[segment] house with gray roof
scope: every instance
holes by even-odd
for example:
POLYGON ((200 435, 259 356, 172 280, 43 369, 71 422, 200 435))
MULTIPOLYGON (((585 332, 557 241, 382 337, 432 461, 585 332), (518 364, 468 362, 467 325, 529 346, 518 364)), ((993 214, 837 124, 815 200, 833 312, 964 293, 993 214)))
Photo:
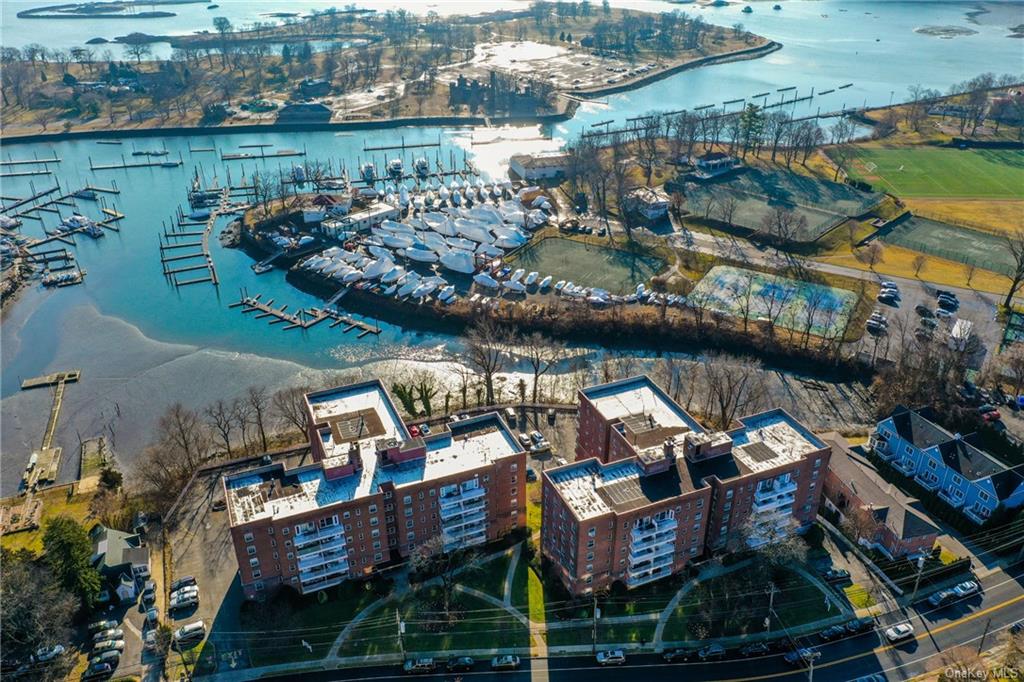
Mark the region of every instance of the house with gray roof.
POLYGON ((137 596, 137 578, 149 577, 150 571, 150 559, 149 548, 145 546, 139 535, 127 533, 96 524, 89 533, 93 545, 92 564, 117 594, 121 601, 133 601, 137 596))

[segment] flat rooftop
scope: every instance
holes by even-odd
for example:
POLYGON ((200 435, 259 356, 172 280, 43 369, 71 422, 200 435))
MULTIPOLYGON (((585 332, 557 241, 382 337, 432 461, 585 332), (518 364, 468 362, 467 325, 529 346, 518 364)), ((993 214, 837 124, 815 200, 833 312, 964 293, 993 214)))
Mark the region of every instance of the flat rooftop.
POLYGON ((378 381, 311 394, 308 398, 318 424, 327 421, 329 427, 320 431, 328 457, 322 462, 286 471, 283 465, 273 465, 225 478, 226 498, 233 526, 265 519, 279 519, 375 494, 383 483, 391 483, 397 488, 421 482, 441 479, 463 472, 468 472, 521 452, 522 448, 497 414, 491 413, 453 423, 451 427, 426 437, 411 438, 387 393, 378 381), (426 454, 400 463, 381 463, 376 446, 383 438, 425 447, 426 454), (349 475, 328 479, 324 470, 348 463, 353 448, 358 449, 362 467, 349 475))
POLYGON ((742 426, 729 432, 733 442, 732 454, 741 465, 752 472, 757 473, 777 467, 799 462, 803 456, 827 447, 823 442, 783 410, 777 409, 747 417, 738 420, 742 426))
POLYGON ((700 479, 701 470, 680 456, 669 469, 658 473, 646 474, 634 458, 604 464, 593 458, 563 467, 549 473, 550 479, 562 498, 580 520, 598 517, 610 512, 623 513, 694 491, 705 486, 700 479))
POLYGON ((582 393, 607 421, 621 420, 634 415, 644 415, 652 418, 663 428, 681 428, 692 431, 703 432, 703 427, 677 404, 647 376, 640 376, 583 389, 582 393))

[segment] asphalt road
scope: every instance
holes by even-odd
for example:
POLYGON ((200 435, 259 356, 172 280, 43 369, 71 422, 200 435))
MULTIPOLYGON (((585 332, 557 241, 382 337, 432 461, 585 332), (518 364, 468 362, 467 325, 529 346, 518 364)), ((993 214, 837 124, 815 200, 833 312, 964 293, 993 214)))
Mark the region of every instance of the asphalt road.
MULTIPOLYGON (((815 664, 814 677, 819 680, 843 681, 882 671, 889 680, 904 680, 943 665, 941 654, 959 646, 978 647, 994 645, 1008 626, 1024 618, 1024 571, 1019 563, 1011 573, 996 573, 983 583, 983 593, 935 611, 911 611, 906 614, 915 627, 915 639, 894 646, 887 644, 877 630, 825 644, 808 637, 801 646, 812 646, 823 655, 815 664)), ((625 666, 610 668, 597 667, 592 656, 548 658, 545 662, 525 660, 518 672, 494 673, 484 670, 485 663, 478 663, 479 672, 461 674, 464 682, 484 682, 491 679, 505 682, 539 682, 543 680, 594 680, 600 682, 634 682, 642 676, 645 682, 713 681, 740 682, 759 680, 808 680, 810 672, 789 667, 779 654, 753 659, 724 660, 719 662, 667 664, 656 654, 630 655, 625 666)), ((324 682, 395 679, 407 679, 395 665, 306 673, 290 678, 324 682)), ((452 673, 421 677, 432 682, 454 680, 452 673)), ((900 622, 899 616, 892 615, 882 619, 885 624, 900 622)), ((290 679, 286 674, 272 679, 290 679)))

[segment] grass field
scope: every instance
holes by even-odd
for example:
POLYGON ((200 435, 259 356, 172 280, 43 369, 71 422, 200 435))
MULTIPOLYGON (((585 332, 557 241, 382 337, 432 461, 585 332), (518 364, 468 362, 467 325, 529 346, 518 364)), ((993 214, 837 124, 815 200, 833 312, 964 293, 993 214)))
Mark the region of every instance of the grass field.
MULTIPOLYGON (((93 498, 93 494, 79 494, 68 497, 68 489, 64 486, 55 489, 45 490, 36 496, 43 501, 43 508, 39 530, 24 531, 3 536, 0 540, 0 546, 11 551, 26 549, 37 554, 42 553, 42 540, 47 521, 65 514, 89 528, 91 516, 90 508, 93 498)), ((21 498, 8 498, 4 503, 13 504, 21 498)))
POLYGON ((551 275, 556 280, 564 280, 588 287, 602 288, 616 294, 632 292, 639 283, 646 282, 665 267, 665 262, 656 257, 636 254, 623 250, 556 237, 548 237, 524 248, 515 258, 515 266, 539 272, 542 276, 551 275))
POLYGON ((853 177, 871 183, 875 188, 887 191, 902 197, 961 197, 965 198, 1018 199, 1024 198, 1024 152, 1013 150, 964 150, 923 146, 891 147, 860 146, 855 148, 855 155, 849 170, 853 177))

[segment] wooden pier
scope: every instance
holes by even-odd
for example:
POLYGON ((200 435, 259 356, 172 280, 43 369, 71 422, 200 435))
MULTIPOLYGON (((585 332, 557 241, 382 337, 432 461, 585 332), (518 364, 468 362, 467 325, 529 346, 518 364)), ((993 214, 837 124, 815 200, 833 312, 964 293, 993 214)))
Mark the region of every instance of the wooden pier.
POLYGON ((440 136, 437 142, 410 144, 406 144, 404 141, 404 136, 402 136, 400 145, 395 145, 375 146, 371 147, 364 144, 363 152, 376 151, 382 151, 399 150, 440 147, 440 136))
POLYGON ((92 162, 91 157, 89 158, 90 170, 94 171, 107 170, 146 168, 164 167, 167 168, 176 168, 183 165, 183 160, 165 160, 161 161, 129 162, 125 161, 122 155, 122 160, 120 164, 107 164, 97 165, 92 162))
POLYGON ((21 384, 21 390, 28 390, 45 387, 54 386, 60 383, 71 383, 79 381, 81 377, 81 370, 76 369, 67 371, 57 372, 24 380, 21 384))
POLYGON ((170 228, 165 228, 159 246, 163 274, 177 287, 210 282, 216 287, 220 285, 209 247, 209 239, 217 219, 220 215, 229 211, 230 195, 230 187, 225 187, 220 192, 220 203, 212 208, 210 214, 203 223, 186 221, 179 211, 170 228), (179 276, 197 272, 207 270, 205 275, 183 279, 179 276), (177 253, 178 249, 199 247, 199 251, 185 254, 177 253), (190 226, 201 226, 205 229, 200 231, 181 229, 190 226), (182 261, 201 259, 200 263, 187 263, 182 261), (201 237, 197 242, 194 237, 201 237), (177 241, 184 239, 189 241, 177 241))
POLYGON ((0 172, 0 178, 10 178, 36 176, 45 176, 52 175, 52 170, 37 169, 35 170, 9 172, 0 172))
MULTIPOLYGON (((256 313, 254 319, 271 318, 269 324, 285 324, 284 330, 300 329, 305 330, 327 320, 332 320, 331 329, 344 324, 343 333, 359 329, 358 339, 371 334, 378 335, 382 332, 378 326, 351 317, 335 309, 312 307, 308 309, 301 309, 294 313, 287 312, 288 304, 277 308, 273 307, 274 300, 262 301, 260 293, 250 297, 243 292, 239 301, 228 305, 232 308, 242 308, 242 314, 256 313)), ((348 289, 344 289, 329 300, 328 305, 335 304, 348 289)))
POLYGON ((30 159, 16 160, 8 159, 6 160, 0 159, 0 165, 7 166, 36 165, 56 164, 61 162, 61 158, 53 157, 55 158, 43 159, 30 159))
POLYGON ((297 150, 285 149, 268 152, 261 147, 258 152, 247 152, 221 153, 221 161, 246 160, 251 160, 292 157, 303 157, 307 155, 305 150, 299 151, 297 150))

